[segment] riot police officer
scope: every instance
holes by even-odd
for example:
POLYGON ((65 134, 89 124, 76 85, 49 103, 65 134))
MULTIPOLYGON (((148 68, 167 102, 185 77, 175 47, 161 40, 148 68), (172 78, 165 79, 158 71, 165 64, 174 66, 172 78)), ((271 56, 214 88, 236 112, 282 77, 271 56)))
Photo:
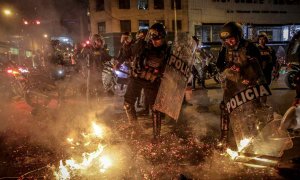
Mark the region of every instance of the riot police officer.
POLYGON ((260 52, 261 58, 261 66, 266 80, 267 84, 271 85, 273 67, 275 67, 277 59, 276 54, 273 48, 269 46, 265 45, 268 43, 268 38, 266 33, 261 33, 258 37, 258 46, 257 46, 260 52))
MULTIPOLYGON (((264 81, 264 77, 259 63, 261 60, 260 53, 258 49, 254 44, 247 40, 243 39, 243 32, 240 24, 233 22, 227 22, 222 28, 220 33, 220 37, 223 42, 217 61, 217 66, 222 74, 223 79, 224 77, 223 86, 223 100, 220 107, 221 109, 221 142, 226 142, 228 137, 229 123, 229 116, 226 111, 224 102, 228 102, 235 94, 248 87, 257 85, 264 81)), ((237 114, 241 119, 243 116, 242 114, 237 114)), ((250 112, 252 105, 251 108, 247 108, 250 112)), ((244 112, 246 116, 247 112, 244 112)))
POLYGON ((104 39, 101 35, 97 34, 95 34, 90 37, 90 44, 86 45, 82 50, 82 52, 87 61, 87 67, 89 72, 90 70, 90 77, 87 77, 91 80, 90 84, 96 86, 94 90, 101 92, 103 91, 102 84, 102 72, 104 67, 104 63, 110 60, 111 60, 111 56, 108 53, 104 47, 105 43, 104 39))
MULTIPOLYGON (((270 85, 272 80, 272 74, 273 68, 274 66, 275 68, 277 59, 276 54, 273 48, 265 44, 268 43, 268 38, 266 33, 260 33, 258 37, 258 44, 257 46, 260 52, 261 58, 261 62, 260 62, 263 73, 267 84, 270 85)), ((263 97, 262 96, 261 100, 265 105, 267 101, 267 96, 263 97)))
POLYGON ((120 43, 121 41, 122 46, 116 58, 118 62, 117 67, 118 69, 121 65, 121 64, 125 62, 128 65, 128 67, 132 60, 132 51, 131 47, 134 42, 133 41, 131 34, 128 32, 124 32, 123 34, 122 32, 120 43))
MULTIPOLYGON (((168 57, 170 53, 170 49, 167 44, 166 37, 167 34, 164 25, 158 23, 154 23, 150 28, 147 35, 148 43, 141 43, 140 51, 134 54, 134 65, 132 70, 132 74, 130 78, 126 93, 124 97, 124 106, 128 119, 129 123, 133 124, 134 126, 138 125, 136 113, 134 105, 138 95, 142 88, 144 88, 145 95, 151 108, 154 105, 155 101, 161 81, 161 77, 165 67, 168 57)), ((154 140, 158 140, 160 136, 161 124, 161 112, 160 112, 152 108, 153 132, 154 140)))

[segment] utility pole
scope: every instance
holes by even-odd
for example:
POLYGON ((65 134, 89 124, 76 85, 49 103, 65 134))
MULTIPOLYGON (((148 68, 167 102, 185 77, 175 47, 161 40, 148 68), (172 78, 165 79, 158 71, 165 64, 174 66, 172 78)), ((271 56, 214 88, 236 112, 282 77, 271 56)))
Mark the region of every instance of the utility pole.
POLYGON ((174 41, 176 44, 178 40, 177 31, 177 13, 176 8, 177 10, 176 5, 176 0, 172 1, 174 2, 174 41))

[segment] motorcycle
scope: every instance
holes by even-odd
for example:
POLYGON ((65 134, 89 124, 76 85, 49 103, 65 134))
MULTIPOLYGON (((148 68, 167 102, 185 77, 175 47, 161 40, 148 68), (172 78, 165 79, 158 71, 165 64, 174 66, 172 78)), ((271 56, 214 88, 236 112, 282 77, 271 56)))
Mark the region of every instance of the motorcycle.
POLYGON ((221 81, 220 76, 220 72, 219 72, 215 62, 211 61, 204 67, 204 68, 199 65, 194 65, 195 68, 193 68, 194 70, 192 72, 195 77, 199 80, 201 80, 202 79, 201 74, 204 70, 205 76, 205 80, 212 79, 217 83, 220 84, 221 81))
POLYGON ((127 64, 125 63, 122 64, 119 69, 115 70, 113 67, 113 60, 111 61, 109 61, 104 64, 104 69, 102 73, 102 79, 104 90, 107 93, 114 94, 112 95, 124 96, 125 92, 126 92, 128 79, 129 73, 129 68, 127 64))
POLYGON ((287 72, 288 67, 284 57, 279 57, 277 61, 274 69, 272 72, 272 80, 275 81, 279 79, 280 74, 286 74, 287 72))
POLYGON ((285 77, 284 81, 287 86, 291 89, 295 89, 296 87, 295 77, 298 72, 299 74, 300 69, 300 65, 299 64, 289 63, 288 66, 288 71, 285 77))
POLYGON ((48 106, 52 100, 56 101, 58 106, 60 105, 63 99, 69 93, 67 92, 70 88, 73 92, 73 89, 69 87, 69 83, 73 77, 71 77, 72 67, 57 66, 50 71, 42 70, 32 70, 30 71, 24 67, 20 67, 14 63, 10 62, 8 67, 5 71, 14 79, 10 82, 13 91, 19 96, 24 98, 25 102, 35 110, 48 106))
POLYGON ((2 85, 1 89, 3 89, 2 94, 8 95, 10 98, 13 97, 24 97, 24 90, 26 83, 26 79, 28 78, 29 72, 28 68, 22 66, 18 66, 12 62, 8 62, 8 65, 5 67, 1 69, 1 79, 2 85))

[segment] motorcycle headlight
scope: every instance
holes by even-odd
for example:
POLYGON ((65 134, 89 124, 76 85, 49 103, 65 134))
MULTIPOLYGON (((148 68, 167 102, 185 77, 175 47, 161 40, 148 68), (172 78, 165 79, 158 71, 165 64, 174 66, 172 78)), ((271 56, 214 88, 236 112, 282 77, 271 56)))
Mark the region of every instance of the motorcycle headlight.
POLYGON ((65 71, 63 69, 59 69, 58 71, 57 69, 57 76, 59 77, 63 77, 65 75, 65 71))

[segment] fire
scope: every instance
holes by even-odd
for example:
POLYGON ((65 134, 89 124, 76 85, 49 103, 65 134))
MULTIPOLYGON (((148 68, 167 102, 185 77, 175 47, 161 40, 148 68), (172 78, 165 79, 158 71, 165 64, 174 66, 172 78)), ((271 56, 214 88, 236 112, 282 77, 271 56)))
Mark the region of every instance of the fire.
POLYGON ((232 160, 233 158, 233 160, 237 158, 239 156, 238 153, 239 152, 234 151, 229 148, 228 147, 226 151, 230 156, 232 160))
POLYGON ((239 157, 239 152, 240 152, 250 144, 251 140, 252 139, 246 138, 242 140, 241 140, 239 144, 238 145, 238 151, 234 151, 229 148, 227 148, 226 152, 228 153, 231 158, 232 159, 234 160, 239 157))
POLYGON ((93 122, 92 124, 94 132, 94 134, 96 137, 103 138, 103 129, 95 123, 93 122))
POLYGON ((243 150, 244 148, 248 146, 251 141, 252 140, 248 138, 244 138, 246 139, 241 140, 238 146, 238 150, 239 152, 243 150))
POLYGON ((104 173, 108 168, 112 166, 112 162, 110 158, 107 156, 102 156, 100 159, 100 172, 104 173))
POLYGON ((75 175, 87 173, 94 170, 96 166, 100 173, 103 173, 112 166, 112 160, 108 156, 103 154, 105 148, 105 144, 103 144, 104 128, 100 126, 93 122, 92 125, 92 131, 90 134, 82 133, 81 136, 86 142, 76 142, 74 138, 67 138, 67 142, 72 145, 72 149, 78 148, 79 150, 87 148, 90 149, 93 147, 97 149, 91 152, 83 152, 80 159, 77 156, 77 159, 71 158, 63 162, 63 160, 60 161, 59 169, 55 173, 54 171, 54 176, 58 179, 62 180, 67 179, 71 179, 75 175))

